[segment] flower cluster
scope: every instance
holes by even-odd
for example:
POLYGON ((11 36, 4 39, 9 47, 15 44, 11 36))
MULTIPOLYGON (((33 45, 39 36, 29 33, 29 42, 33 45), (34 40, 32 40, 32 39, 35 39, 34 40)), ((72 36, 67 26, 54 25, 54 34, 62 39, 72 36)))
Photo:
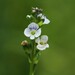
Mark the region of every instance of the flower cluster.
POLYGON ((42 35, 42 26, 46 26, 45 25, 50 23, 50 21, 42 12, 43 10, 36 7, 37 8, 32 8, 32 13, 31 14, 26 16, 26 18, 30 20, 31 21, 27 27, 26 29, 25 27, 24 34, 25 36, 29 38, 30 41, 29 42, 26 40, 22 41, 21 45, 22 45, 24 49, 26 54, 27 54, 30 65, 30 75, 34 75, 35 70, 34 72, 36 66, 38 62, 41 51, 46 50, 44 49, 49 48, 49 44, 47 43, 48 41, 48 36, 46 35, 42 35))
POLYGON ((37 44, 36 48, 39 50, 44 50, 49 47, 48 43, 47 45, 48 37, 47 35, 43 35, 40 37, 42 30, 41 32, 42 25, 45 25, 50 23, 50 20, 48 19, 47 18, 42 12, 42 9, 40 9, 36 7, 37 8, 32 8, 32 14, 30 15, 25 16, 32 21, 31 22, 28 26, 29 27, 25 28, 24 33, 25 36, 30 38, 30 40, 35 40, 36 45, 37 44))

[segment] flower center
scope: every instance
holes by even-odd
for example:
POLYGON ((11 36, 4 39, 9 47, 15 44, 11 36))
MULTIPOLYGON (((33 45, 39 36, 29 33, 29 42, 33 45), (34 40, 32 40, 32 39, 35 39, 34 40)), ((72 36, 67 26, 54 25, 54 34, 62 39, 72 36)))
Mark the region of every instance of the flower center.
POLYGON ((40 42, 41 45, 45 44, 43 43, 45 42, 40 42))
POLYGON ((36 30, 32 30, 31 33, 33 36, 35 34, 36 30))

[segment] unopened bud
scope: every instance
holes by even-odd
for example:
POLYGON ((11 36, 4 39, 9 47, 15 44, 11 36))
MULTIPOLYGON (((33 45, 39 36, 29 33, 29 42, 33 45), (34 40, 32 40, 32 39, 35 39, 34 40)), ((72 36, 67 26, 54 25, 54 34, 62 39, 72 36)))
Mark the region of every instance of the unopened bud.
POLYGON ((36 7, 37 8, 32 7, 32 13, 41 13, 43 10, 36 7))
POLYGON ((21 42, 22 47, 23 46, 27 46, 28 45, 28 41, 26 40, 25 40, 21 42))
POLYGON ((27 15, 26 18, 31 18, 31 15, 27 15))

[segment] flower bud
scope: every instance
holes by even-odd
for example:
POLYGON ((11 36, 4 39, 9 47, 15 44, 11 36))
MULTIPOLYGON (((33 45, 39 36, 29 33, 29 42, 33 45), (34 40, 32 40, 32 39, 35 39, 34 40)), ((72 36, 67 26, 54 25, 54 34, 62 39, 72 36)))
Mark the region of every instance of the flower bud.
POLYGON ((31 15, 27 15, 26 18, 31 18, 32 16, 31 15))
POLYGON ((32 13, 41 13, 43 10, 36 7, 37 8, 32 7, 32 13))
POLYGON ((25 40, 21 42, 22 47, 23 46, 27 46, 28 45, 28 41, 26 40, 25 40))

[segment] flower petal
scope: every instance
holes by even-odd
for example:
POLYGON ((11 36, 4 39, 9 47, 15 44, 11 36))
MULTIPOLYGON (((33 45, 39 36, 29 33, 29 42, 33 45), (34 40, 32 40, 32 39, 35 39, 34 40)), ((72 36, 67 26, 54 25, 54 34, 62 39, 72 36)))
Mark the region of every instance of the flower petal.
POLYGON ((45 43, 48 41, 48 36, 46 35, 42 35, 41 37, 41 41, 45 43))
POLYGON ((43 24, 49 24, 50 22, 50 20, 45 17, 43 24))
POLYGON ((45 19, 45 16, 43 15, 42 14, 41 19, 45 19))
POLYGON ((40 38, 38 38, 34 41, 37 43, 41 42, 40 41, 40 38))
POLYGON ((42 15, 41 19, 45 19, 44 20, 43 24, 49 24, 50 22, 50 20, 45 17, 47 16, 42 15))
POLYGON ((29 24, 28 27, 29 29, 33 29, 37 30, 39 28, 38 24, 37 24, 34 22, 33 22, 29 24))
POLYGON ((46 49, 46 45, 42 45, 38 44, 37 47, 37 49, 41 50, 45 50, 46 49))
POLYGON ((37 30, 34 36, 37 37, 41 35, 41 28, 37 30))
POLYGON ((46 44, 46 48, 49 48, 49 44, 46 44))
POLYGON ((30 37, 30 29, 28 28, 27 27, 24 31, 24 35, 27 35, 25 36, 30 37))
POLYGON ((30 38, 32 40, 35 38, 34 35, 31 35, 30 38))
POLYGON ((36 16, 38 17, 42 17, 42 13, 41 13, 36 16))

